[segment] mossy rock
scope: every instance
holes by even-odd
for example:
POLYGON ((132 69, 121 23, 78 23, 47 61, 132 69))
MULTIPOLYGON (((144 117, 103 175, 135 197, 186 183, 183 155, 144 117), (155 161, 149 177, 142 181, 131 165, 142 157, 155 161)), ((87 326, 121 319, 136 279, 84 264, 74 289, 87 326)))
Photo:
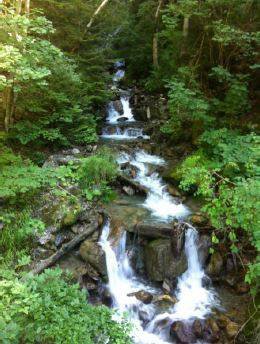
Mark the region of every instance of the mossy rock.
POLYGON ((78 199, 69 195, 59 194, 50 191, 49 193, 44 193, 38 203, 35 207, 36 208, 35 212, 38 218, 42 219, 46 226, 53 226, 57 228, 57 230, 63 227, 71 226, 76 223, 79 216, 82 211, 82 205, 80 199, 78 199))

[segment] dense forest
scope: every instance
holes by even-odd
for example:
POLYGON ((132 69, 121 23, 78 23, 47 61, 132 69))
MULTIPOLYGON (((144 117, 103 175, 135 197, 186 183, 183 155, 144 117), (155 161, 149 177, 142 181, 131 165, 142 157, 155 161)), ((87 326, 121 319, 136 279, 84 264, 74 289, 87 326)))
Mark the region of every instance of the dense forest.
MULTIPOLYGON (((260 268, 259 253, 260 247, 259 110, 259 32, 260 8, 258 0, 1 0, 0 5, 0 343, 132 343, 131 326, 127 318, 118 323, 114 317, 114 311, 101 302, 94 306, 91 302, 91 294, 74 275, 55 265, 72 244, 74 249, 100 226, 105 206, 117 201, 119 184, 123 178, 117 167, 115 149, 102 141, 100 137, 109 101, 118 98, 117 89, 112 84, 116 61, 122 61, 126 74, 119 87, 132 90, 130 102, 136 115, 144 124, 156 153, 174 161, 164 172, 163 179, 177 190, 178 195, 195 200, 200 206, 198 223, 210 238, 209 259, 217 265, 221 254, 223 261, 231 261, 237 278, 232 287, 237 288, 248 297, 247 315, 229 341, 240 343, 259 343, 258 307, 260 268), (86 228, 82 233, 79 228, 83 222, 86 228), (47 241, 39 246, 39 238, 47 241)), ((177 343, 190 343, 179 339, 177 343)))

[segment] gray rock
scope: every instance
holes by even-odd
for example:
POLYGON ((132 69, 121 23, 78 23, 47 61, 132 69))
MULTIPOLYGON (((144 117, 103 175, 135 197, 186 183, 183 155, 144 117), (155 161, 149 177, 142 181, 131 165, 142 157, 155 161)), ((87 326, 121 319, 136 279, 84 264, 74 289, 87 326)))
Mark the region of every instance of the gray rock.
POLYGON ((145 259, 145 267, 148 275, 151 280, 156 281, 163 281, 164 279, 168 279, 172 281, 174 278, 180 276, 187 268, 187 263, 186 256, 183 251, 178 258, 174 257, 172 250, 171 239, 158 239, 152 241, 144 247, 145 259))
POLYGON ((223 267, 223 259, 220 253, 219 252, 215 252, 211 255, 210 260, 206 270, 207 274, 211 277, 219 277, 222 271, 223 267))
POLYGON ((107 273, 106 266, 105 254, 101 247, 95 242, 89 241, 91 240, 86 240, 81 244, 80 249, 80 254, 83 260, 85 261, 95 268, 100 274, 104 276, 107 273))
POLYGON ((135 193, 134 189, 130 186, 123 186, 122 190, 128 195, 131 196, 133 196, 135 193))
POLYGON ((153 299, 153 295, 150 293, 144 290, 140 290, 140 291, 128 294, 128 296, 133 296, 137 298, 135 299, 137 299, 144 303, 145 304, 149 304, 151 303, 153 299))

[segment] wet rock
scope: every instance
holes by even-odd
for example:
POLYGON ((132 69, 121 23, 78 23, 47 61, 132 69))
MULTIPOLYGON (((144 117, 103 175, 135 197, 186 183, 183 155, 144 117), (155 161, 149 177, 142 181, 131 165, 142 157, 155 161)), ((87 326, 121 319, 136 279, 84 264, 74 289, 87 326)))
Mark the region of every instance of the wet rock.
POLYGON ((139 318, 144 324, 147 324, 151 319, 151 317, 148 312, 144 311, 145 310, 141 310, 138 312, 139 318))
POLYGON ((113 101, 112 103, 114 107, 114 108, 119 114, 123 114, 123 112, 124 112, 122 103, 120 99, 113 101))
POLYGON ((202 322, 198 319, 195 319, 192 325, 192 330, 195 336, 199 339, 203 338, 203 326, 202 322))
POLYGON ((195 213, 190 217, 190 221, 196 226, 200 227, 201 226, 207 225, 208 221, 207 217, 203 214, 199 212, 196 213, 195 213))
POLYGON ((169 294, 171 293, 172 289, 172 283, 168 280, 167 279, 163 281, 162 287, 165 292, 169 294))
POLYGON ((123 186, 122 190, 129 196, 133 196, 135 193, 134 189, 130 186, 123 186))
POLYGON ((187 269, 187 263, 186 256, 183 251, 179 258, 174 257, 172 250, 171 240, 167 239, 158 239, 152 241, 146 245, 144 249, 145 263, 145 267, 148 275, 151 280, 156 281, 162 281, 165 279, 171 280, 180 275, 187 269))
POLYGON ((128 296, 133 296, 137 298, 135 299, 137 299, 145 304, 149 304, 151 303, 153 299, 153 295, 150 293, 144 290, 140 290, 140 291, 128 294, 128 296))
POLYGON ((113 303, 113 298, 109 290, 105 286, 101 286, 101 288, 99 290, 99 294, 101 298, 102 304, 103 304, 109 307, 112 307, 113 303))
POLYGON ((167 188, 168 192, 174 197, 176 197, 181 198, 182 196, 182 195, 178 189, 176 189, 178 188, 172 185, 169 185, 167 188))
POLYGON ((206 235, 202 235, 199 239, 198 246, 198 254, 199 260, 203 267, 204 267, 209 257, 209 250, 211 246, 211 239, 210 237, 206 235))
POLYGON ((73 239, 73 233, 71 231, 67 230, 65 231, 64 231, 57 233, 56 238, 55 236, 55 240, 54 242, 56 247, 58 248, 63 244, 73 239))
POLYGON ((124 122, 128 120, 128 118, 126 117, 121 117, 117 119, 117 122, 124 122))
POLYGON ((104 251, 102 249, 96 242, 93 242, 89 240, 85 240, 81 245, 79 250, 81 258, 95 268, 101 275, 106 275, 106 263, 104 251))
POLYGON ((220 253, 219 252, 215 252, 211 255, 210 260, 210 261, 207 267, 206 271, 209 276, 213 278, 214 277, 219 277, 222 271, 223 267, 223 259, 220 253))
POLYGON ((180 321, 175 321, 171 326, 170 331, 170 335, 173 340, 178 344, 188 344, 195 343, 196 341, 196 339, 193 333, 191 328, 180 321))
POLYGON ((157 295, 153 297, 153 303, 158 304, 160 304, 160 306, 172 306, 178 302, 178 301, 175 297, 165 294, 163 295, 157 295))
POLYGON ((210 318, 208 318, 205 322, 204 329, 204 333, 203 337, 207 342, 211 343, 215 343, 219 341, 220 337, 220 331, 216 321, 214 319, 210 318))
POLYGON ((108 239, 110 242, 112 247, 118 247, 119 244, 123 234, 125 230, 125 227, 122 221, 113 217, 111 220, 110 225, 110 231, 108 239))
POLYGON ((230 339, 232 339, 237 335, 239 328, 238 324, 237 324, 234 322, 230 321, 227 325, 225 330, 227 338, 230 339))

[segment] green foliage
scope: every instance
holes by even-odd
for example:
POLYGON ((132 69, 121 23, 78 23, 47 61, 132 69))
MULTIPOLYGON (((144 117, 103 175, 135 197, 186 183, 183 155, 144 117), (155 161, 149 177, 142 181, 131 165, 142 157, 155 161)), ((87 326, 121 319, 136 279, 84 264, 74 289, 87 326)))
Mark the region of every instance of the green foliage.
POLYGON ((181 135, 185 128, 196 123, 201 123, 201 129, 213 120, 209 115, 209 104, 207 100, 203 97, 199 90, 194 90, 186 87, 184 82, 180 81, 176 79, 172 79, 168 84, 169 91, 168 93, 169 101, 169 105, 170 119, 165 123, 161 129, 162 132, 169 135, 172 135, 174 139, 179 139, 181 135))
POLYGON ((108 308, 100 306, 95 308, 87 303, 85 292, 79 290, 78 285, 69 285, 62 277, 61 270, 55 270, 47 270, 39 276, 32 277, 23 282, 16 279, 11 279, 1 278, 0 283, 1 288, 0 297, 1 301, 0 306, 0 341, 6 343, 19 343, 23 341, 27 343, 66 343, 85 344, 103 343, 107 341, 112 344, 116 344, 131 343, 127 333, 127 328, 123 323, 119 325, 111 318, 112 314, 108 308))
POLYGON ((50 169, 46 168, 41 168, 35 165, 28 160, 24 161, 19 155, 15 155, 11 150, 3 146, 0 149, 1 154, 0 163, 0 197, 13 203, 27 197, 28 198, 32 196, 35 192, 45 187, 55 185, 56 179, 54 172, 50 169))
POLYGON ((3 31, 1 36, 3 43, 0 47, 0 53, 1 61, 0 65, 1 87, 3 98, 3 109, 5 113, 6 130, 12 126, 11 138, 25 145, 35 141, 39 146, 48 143, 67 146, 75 143, 80 144, 91 143, 97 141, 96 130, 96 123, 94 117, 89 115, 90 111, 91 97, 86 94, 87 85, 80 75, 74 62, 70 59, 58 48, 45 38, 54 32, 51 22, 44 17, 34 13, 29 18, 25 15, 17 15, 13 10, 7 10, 5 15, 0 17, 0 27, 3 31), (13 127, 14 116, 20 120, 13 127))
POLYGON ((109 187, 109 183, 113 182, 116 177, 117 173, 117 166, 115 162, 114 158, 110 151, 104 150, 98 154, 85 159, 82 164, 81 168, 79 170, 79 182, 81 187, 84 191, 85 196, 88 200, 92 200, 95 198, 101 198, 106 202, 115 196, 109 187))
MULTIPOLYGON (((260 195, 260 188, 258 158, 259 137, 254 134, 242 135, 237 132, 224 129, 206 132, 201 136, 200 141, 202 148, 187 158, 186 158, 174 175, 181 179, 180 187, 187 191, 188 190, 195 191, 196 194, 204 197, 205 201, 204 210, 208 215, 212 225, 219 231, 223 233, 225 238, 229 242, 232 253, 239 253, 239 244, 240 230, 244 231, 243 235, 249 238, 256 251, 260 251, 260 233, 259 229, 260 217, 259 218, 260 209, 258 200, 260 195)), ((251 265, 246 280, 254 285, 259 277, 259 270, 256 265, 251 265)), ((219 240, 215 232, 212 238, 214 244, 218 244, 219 240)))
POLYGON ((0 211, 0 222, 3 227, 0 233, 0 246, 1 252, 7 255, 11 254, 16 255, 17 251, 26 248, 28 251, 32 242, 36 235, 42 234, 45 228, 45 224, 40 220, 31 216, 31 211, 27 208, 20 210, 11 210, 13 209, 5 210, 0 211))

